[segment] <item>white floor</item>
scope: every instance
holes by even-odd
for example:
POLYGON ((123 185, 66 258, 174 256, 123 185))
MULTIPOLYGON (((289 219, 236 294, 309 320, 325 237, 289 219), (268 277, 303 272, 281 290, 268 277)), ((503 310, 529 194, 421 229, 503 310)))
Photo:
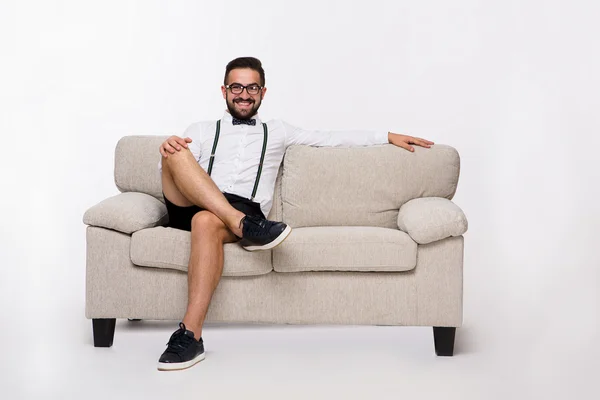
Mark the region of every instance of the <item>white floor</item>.
MULTIPOLYGON (((465 326, 457 331, 455 357, 435 357, 431 328, 375 326, 371 327, 231 325, 213 324, 205 328, 206 359, 188 370, 176 372, 158 372, 155 364, 176 325, 175 321, 118 321, 113 348, 94 348, 91 340, 91 323, 83 317, 81 304, 63 304, 59 311, 54 307, 56 299, 68 298, 55 293, 48 303, 55 312, 43 314, 35 321, 13 313, 14 324, 7 325, 2 334, 5 359, 1 373, 3 399, 127 399, 208 398, 293 399, 320 398, 394 399, 403 398, 432 399, 535 399, 598 398, 600 391, 597 381, 600 370, 600 353, 598 343, 597 314, 582 319, 557 308, 556 312, 529 314, 528 305, 518 309, 506 304, 513 316, 492 307, 485 315, 480 303, 471 298, 466 307, 465 326)), ((583 297, 581 305, 588 304, 590 312, 597 305, 583 297)))

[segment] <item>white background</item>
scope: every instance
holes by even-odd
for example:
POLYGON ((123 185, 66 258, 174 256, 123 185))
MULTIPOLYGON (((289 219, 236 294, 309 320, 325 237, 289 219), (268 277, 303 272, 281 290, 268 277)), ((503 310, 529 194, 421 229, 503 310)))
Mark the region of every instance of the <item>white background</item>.
POLYGON ((600 7, 593 1, 442 1, 323 1, 52 1, 3 1, 0 5, 0 113, 2 192, 0 311, 2 352, 0 398, 166 397, 246 394, 246 398, 342 397, 415 398, 592 398, 599 394, 596 378, 600 368, 598 317, 600 255, 598 235, 600 220, 598 149, 600 142, 598 20, 600 7), (465 239, 464 327, 457 331, 457 355, 452 359, 435 358, 429 328, 207 326, 208 359, 186 372, 159 374, 154 365, 176 323, 118 323, 113 349, 94 349, 91 344, 91 323, 84 318, 85 230, 81 217, 87 208, 117 193, 113 179, 114 146, 121 136, 136 134, 180 134, 193 121, 220 118, 225 106, 219 91, 226 63, 237 56, 260 57, 266 70, 268 92, 260 112, 264 119, 279 118, 306 128, 339 129, 381 129, 418 136, 455 147, 461 155, 461 176, 455 200, 470 220, 465 239))

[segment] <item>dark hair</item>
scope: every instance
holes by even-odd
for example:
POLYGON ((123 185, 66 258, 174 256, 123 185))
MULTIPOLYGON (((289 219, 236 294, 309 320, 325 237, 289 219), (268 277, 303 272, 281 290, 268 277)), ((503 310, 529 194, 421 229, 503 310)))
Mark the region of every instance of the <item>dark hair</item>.
POLYGON ((262 65, 261 61, 256 58, 252 57, 242 57, 234 59, 227 64, 226 69, 224 80, 224 84, 227 85, 227 81, 228 75, 231 70, 235 69, 248 68, 258 72, 261 80, 260 85, 263 86, 265 85, 265 74, 262 65))

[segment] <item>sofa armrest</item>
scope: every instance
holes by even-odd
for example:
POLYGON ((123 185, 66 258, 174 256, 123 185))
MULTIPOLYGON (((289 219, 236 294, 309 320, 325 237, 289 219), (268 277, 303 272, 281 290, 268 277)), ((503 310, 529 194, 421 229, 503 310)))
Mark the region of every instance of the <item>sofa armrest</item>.
POLYGON ((87 225, 102 227, 118 231, 129 234, 142 229, 163 225, 168 222, 168 216, 166 206, 160 201, 154 197, 147 194, 136 192, 126 192, 106 199, 97 204, 86 211, 83 217, 83 222, 87 225))
POLYGON ((412 239, 419 244, 425 244, 444 239, 453 236, 459 236, 465 233, 468 229, 468 225, 466 217, 464 213, 458 206, 448 199, 439 197, 425 197, 411 200, 402 205, 399 211, 398 218, 398 228, 403 231, 409 234, 412 239))

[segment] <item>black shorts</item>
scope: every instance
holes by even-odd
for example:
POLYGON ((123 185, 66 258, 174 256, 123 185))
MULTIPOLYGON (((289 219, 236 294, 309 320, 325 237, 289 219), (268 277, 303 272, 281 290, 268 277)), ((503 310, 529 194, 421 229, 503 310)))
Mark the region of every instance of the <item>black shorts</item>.
MULTIPOLYGON (((196 213, 204 210, 204 209, 196 205, 185 207, 178 206, 169 201, 163 193, 163 197, 167 208, 169 219, 168 227, 189 231, 191 231, 191 222, 193 217, 196 213)), ((261 218, 265 218, 258 203, 237 195, 228 193, 223 193, 230 204, 236 209, 247 215, 260 216, 261 218)))

